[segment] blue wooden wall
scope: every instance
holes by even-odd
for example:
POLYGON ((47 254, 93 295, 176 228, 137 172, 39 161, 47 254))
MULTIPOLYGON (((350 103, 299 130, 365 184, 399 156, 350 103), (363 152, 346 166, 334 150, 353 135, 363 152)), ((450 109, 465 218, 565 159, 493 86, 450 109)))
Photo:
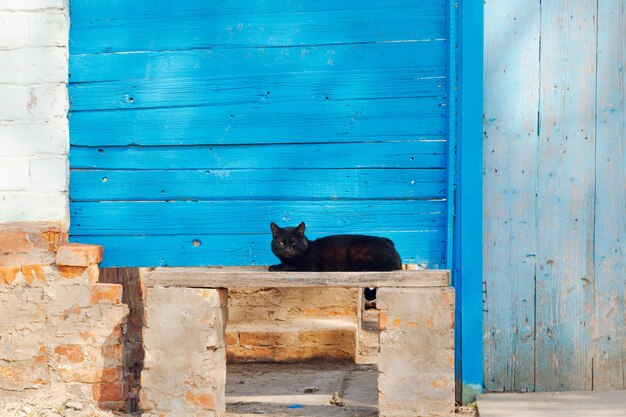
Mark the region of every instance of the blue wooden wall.
POLYGON ((396 1, 308 0, 247 0, 208 2, 204 0, 70 0, 70 156, 71 240, 105 245, 104 266, 217 265, 268 264, 276 261, 270 251, 269 222, 290 226, 306 220, 310 238, 337 233, 364 233, 392 237, 406 263, 425 263, 432 267, 447 265, 450 220, 448 214, 450 126, 455 125, 449 114, 450 65, 456 49, 450 43, 450 0, 396 1))
POLYGON ((485 389, 498 391, 600 390, 626 388, 626 108, 626 6, 623 0, 565 0, 543 1, 487 0, 485 4, 484 197, 484 360, 485 389))

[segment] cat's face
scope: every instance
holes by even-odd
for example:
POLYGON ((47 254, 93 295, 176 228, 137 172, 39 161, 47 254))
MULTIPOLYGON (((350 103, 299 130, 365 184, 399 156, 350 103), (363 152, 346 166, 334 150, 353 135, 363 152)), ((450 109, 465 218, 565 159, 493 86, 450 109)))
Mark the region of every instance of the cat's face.
POLYGON ((270 225, 273 237, 271 245, 272 251, 279 259, 284 259, 296 257, 305 253, 308 248, 308 240, 304 237, 305 225, 306 224, 302 223, 295 227, 290 227, 280 228, 274 222, 270 225))

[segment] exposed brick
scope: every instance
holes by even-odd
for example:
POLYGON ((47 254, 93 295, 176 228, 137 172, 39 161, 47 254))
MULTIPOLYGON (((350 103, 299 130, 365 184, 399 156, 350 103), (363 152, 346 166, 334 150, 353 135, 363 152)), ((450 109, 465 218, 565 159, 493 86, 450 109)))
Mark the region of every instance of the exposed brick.
POLYGON ((106 359, 117 359, 122 361, 124 356, 124 345, 120 343, 106 346, 102 346, 101 351, 102 357, 106 359))
POLYGON ((117 304, 121 303, 122 293, 122 289, 123 289, 121 284, 110 284, 98 283, 93 286, 91 290, 91 302, 94 304, 106 302, 117 304))
POLYGON ((379 313, 378 320, 378 329, 381 330, 385 330, 387 327, 388 320, 388 316, 386 312, 381 310, 379 313))
POLYGON ((229 362, 246 361, 274 361, 274 350, 270 347, 266 347, 254 346, 250 347, 232 346, 227 346, 227 358, 229 362))
POLYGON ((275 332, 258 330, 260 331, 239 331, 239 341, 242 346, 274 346, 296 344, 297 338, 295 332, 275 332))
POLYGON ((125 387, 124 383, 106 383, 102 384, 93 384, 93 399, 98 402, 109 401, 123 401, 125 397, 125 387))
POLYGON ((55 348, 55 354, 60 358, 68 361, 74 363, 78 363, 83 362, 84 356, 81 347, 77 345, 60 345, 55 348))
POLYGON ((53 252, 55 252, 59 244, 67 240, 67 235, 61 231, 58 227, 47 224, 43 224, 27 222, 20 222, 8 224, 0 225, 0 266, 16 266, 38 264, 44 265, 53 263, 55 258, 53 252))
POLYGON ((21 267, 0 267, 0 285, 4 284, 5 285, 10 285, 16 280, 18 272, 20 272, 21 267))
POLYGON ((26 389, 39 387, 50 383, 50 373, 47 365, 34 364, 30 361, 25 363, 12 363, 5 365, 0 363, 0 390, 15 391, 20 391, 26 389))
POLYGON ((65 266, 59 265, 58 270, 62 278, 71 279, 82 277, 86 271, 86 267, 76 266, 65 266))
POLYGON ((79 266, 86 267, 93 264, 97 264, 102 261, 103 247, 99 245, 72 243, 59 247, 57 254, 57 265, 64 266, 79 266))
POLYGON ((48 356, 48 352, 45 346, 41 345, 40 346, 38 355, 34 357, 35 362, 38 363, 47 363, 47 362, 49 358, 48 356))
POLYGON ((354 343, 342 346, 335 346, 331 349, 326 349, 320 346, 292 347, 285 347, 273 350, 273 360, 281 362, 297 362, 314 360, 319 359, 342 360, 353 360, 355 355, 355 348, 354 343))
POLYGON ((24 276, 24 280, 26 284, 31 285, 34 281, 45 282, 45 275, 43 269, 41 265, 25 265, 20 268, 24 276))
POLYGON ((239 344, 239 336, 238 332, 229 332, 227 327, 225 337, 225 341, 227 345, 235 345, 239 344))
POLYGON ((207 410, 214 410, 216 403, 215 395, 211 393, 201 392, 194 392, 190 391, 185 394, 185 398, 188 402, 197 406, 200 408, 207 410))
POLYGON ((0 253, 8 254, 10 253, 25 252, 34 249, 34 246, 32 242, 29 238, 29 234, 23 231, 10 229, 8 230, 0 230, 0 253))
POLYGON ((320 317, 324 318, 331 317, 356 317, 357 311, 356 307, 337 307, 328 309, 326 308, 312 308, 304 310, 304 316, 308 318, 316 318, 320 317))
MULTIPOLYGON (((74 382, 100 384, 101 383, 120 383, 123 379, 123 371, 120 366, 105 368, 103 370, 102 366, 92 365, 89 366, 85 365, 68 367, 64 365, 59 365, 57 371, 64 382, 74 382)), ((116 399, 108 399, 112 401, 116 399)))
POLYGON ((0 333, 0 360, 10 362, 35 360, 41 352, 41 348, 46 348, 43 344, 45 336, 41 334, 41 326, 33 326, 19 331, 4 331, 0 333))
POLYGON ((100 269, 99 268, 97 264, 93 264, 93 265, 88 266, 86 270, 88 280, 90 283, 94 283, 98 282, 100 269))
POLYGON ((356 337, 356 327, 350 330, 346 329, 319 329, 309 330, 307 329, 298 331, 298 344, 307 345, 353 345, 356 337))

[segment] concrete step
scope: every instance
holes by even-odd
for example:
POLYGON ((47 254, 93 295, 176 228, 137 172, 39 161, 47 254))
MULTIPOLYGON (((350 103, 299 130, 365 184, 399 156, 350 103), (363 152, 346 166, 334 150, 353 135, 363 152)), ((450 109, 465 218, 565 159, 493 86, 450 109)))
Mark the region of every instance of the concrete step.
POLYGON ((479 417, 622 417, 626 416, 626 391, 592 391, 590 392, 555 392, 533 393, 495 393, 479 395, 477 399, 479 417))

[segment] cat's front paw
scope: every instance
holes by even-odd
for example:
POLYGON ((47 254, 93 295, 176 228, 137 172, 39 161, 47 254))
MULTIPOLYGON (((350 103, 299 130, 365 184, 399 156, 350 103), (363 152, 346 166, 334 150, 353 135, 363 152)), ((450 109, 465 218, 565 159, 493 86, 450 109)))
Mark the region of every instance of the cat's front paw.
POLYGON ((290 265, 281 263, 282 264, 272 265, 268 267, 268 271, 294 271, 297 269, 296 268, 290 265))

